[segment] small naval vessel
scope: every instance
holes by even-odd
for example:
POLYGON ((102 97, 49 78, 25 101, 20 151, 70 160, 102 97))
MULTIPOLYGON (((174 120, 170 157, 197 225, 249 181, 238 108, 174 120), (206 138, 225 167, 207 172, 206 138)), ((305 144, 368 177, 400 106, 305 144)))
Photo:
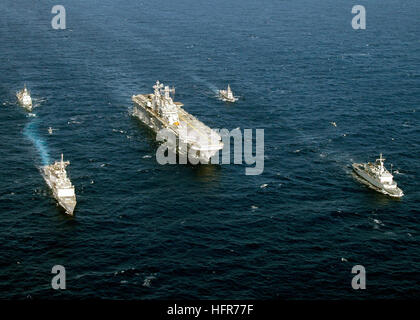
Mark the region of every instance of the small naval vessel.
POLYGON ((48 130, 47 128, 49 135, 52 135, 54 131, 58 130, 59 129, 55 129, 51 127, 48 127, 48 130))
POLYGON ((41 169, 42 174, 46 182, 53 192, 54 197, 55 197, 59 204, 61 206, 65 209, 67 214, 72 215, 75 207, 76 203, 75 189, 67 175, 65 167, 71 163, 68 161, 63 161, 63 154, 61 154, 61 161, 57 161, 53 164, 44 166, 41 169))
POLYGON ((19 104, 20 104, 26 109, 29 111, 33 110, 32 109, 32 101, 29 90, 26 88, 26 84, 23 89, 15 94, 18 100, 19 104))
POLYGON ((399 198, 404 195, 401 189, 397 187, 396 181, 393 181, 393 176, 384 166, 384 159, 381 152, 379 160, 377 158, 375 163, 353 163, 352 166, 355 173, 361 182, 365 184, 369 187, 377 191, 390 196, 399 198))
POLYGON ((220 99, 227 102, 234 102, 238 100, 238 98, 234 96, 232 92, 229 83, 228 86, 226 90, 219 90, 220 99))
POLYGON ((219 150, 223 148, 220 135, 190 114, 182 108, 183 104, 179 102, 174 102, 170 94, 175 94, 175 88, 170 88, 157 81, 153 87, 155 93, 133 95, 132 100, 134 104, 133 109, 133 115, 139 119, 156 133, 162 129, 168 129, 174 133, 177 140, 171 147, 171 151, 187 156, 192 159, 198 160, 202 163, 208 163, 211 157, 219 150), (180 148, 180 142, 187 147, 180 148))

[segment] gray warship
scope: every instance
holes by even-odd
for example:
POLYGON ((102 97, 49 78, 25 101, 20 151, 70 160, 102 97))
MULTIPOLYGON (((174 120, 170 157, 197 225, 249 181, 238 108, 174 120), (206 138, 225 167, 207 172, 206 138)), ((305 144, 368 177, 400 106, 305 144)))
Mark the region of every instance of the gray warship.
POLYGON ((29 111, 32 111, 32 101, 29 90, 26 88, 26 84, 23 89, 16 93, 16 96, 18 100, 19 104, 29 111))
POLYGON ((232 92, 229 83, 228 86, 226 90, 219 90, 219 95, 221 100, 227 102, 235 102, 239 99, 238 98, 234 96, 232 92))
POLYGON ((155 93, 133 95, 132 100, 134 104, 133 109, 133 115, 139 119, 146 125, 156 133, 162 129, 167 129, 174 133, 178 142, 173 145, 172 151, 181 154, 188 155, 188 159, 192 158, 203 163, 208 163, 211 157, 219 150, 223 148, 220 135, 190 114, 182 108, 183 104, 179 102, 174 102, 171 94, 175 94, 175 88, 170 88, 157 81, 153 87, 155 93), (181 141, 186 148, 180 148, 181 141))
POLYGON ((397 183, 393 180, 393 176, 384 166, 384 158, 382 158, 382 154, 380 154, 380 158, 376 159, 376 163, 353 163, 352 166, 355 173, 361 182, 373 189, 384 194, 388 195, 392 197, 400 198, 404 195, 401 189, 397 187, 397 183))
POLYGON ((67 175, 65 167, 71 163, 68 161, 63 161, 63 154, 61 154, 61 161, 57 161, 53 164, 44 166, 41 169, 42 174, 46 182, 53 192, 54 197, 58 201, 59 205, 65 209, 67 214, 72 215, 75 207, 76 203, 75 189, 67 175))

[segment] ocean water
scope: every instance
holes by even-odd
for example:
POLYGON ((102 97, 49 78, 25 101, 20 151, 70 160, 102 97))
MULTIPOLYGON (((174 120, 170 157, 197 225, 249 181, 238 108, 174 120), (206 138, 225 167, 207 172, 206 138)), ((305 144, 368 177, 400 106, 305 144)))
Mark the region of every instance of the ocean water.
POLYGON ((61 1, 67 12, 67 29, 55 31, 51 26, 51 1, 4 0, 0 2, 0 179, 0 299, 54 298, 161 299, 180 298, 305 299, 419 298, 420 251, 419 246, 420 108, 420 2, 413 0, 398 2, 387 0, 356 1, 333 0, 259 1, 196 1, 190 0, 164 1, 61 1), (159 165, 154 157, 158 145, 150 132, 129 115, 132 94, 149 93, 156 79, 177 88, 176 99, 185 103, 185 109, 213 128, 265 129, 265 165, 263 175, 245 176, 246 165, 193 166, 189 165, 159 165), (398 171, 394 177, 406 195, 400 200, 394 200, 361 186, 351 175, 351 162, 372 161, 382 152, 387 159, 386 166, 398 171), (75 218, 67 217, 57 205, 39 172, 39 166, 59 159, 61 152, 71 163, 67 170, 75 186, 78 200, 75 218), (15 92, 26 83, 37 105, 31 116, 16 104, 15 92), (352 6, 357 4, 366 5, 367 30, 352 30, 352 6), (67 290, 51 290, 52 267, 59 264, 66 268, 67 290), (351 268, 359 263, 366 268, 366 290, 353 290, 351 268), (215 91, 229 84, 240 99, 236 104, 225 104, 215 97, 215 91), (51 125, 55 130, 51 136, 46 129, 51 125))

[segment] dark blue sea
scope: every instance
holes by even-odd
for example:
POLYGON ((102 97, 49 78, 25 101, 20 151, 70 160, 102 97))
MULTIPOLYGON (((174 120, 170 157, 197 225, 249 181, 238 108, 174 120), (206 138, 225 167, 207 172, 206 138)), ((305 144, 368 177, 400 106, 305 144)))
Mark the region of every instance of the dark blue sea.
POLYGON ((148 1, 129 0, 45 1, 1 0, 0 5, 0 257, 0 299, 80 299, 93 298, 116 299, 385 299, 420 298, 420 158, 420 1, 377 0, 213 1, 176 0, 148 1), (185 104, 184 108, 212 128, 265 129, 264 172, 260 175, 245 175, 246 165, 158 165, 155 156, 158 145, 152 133, 130 114, 132 94, 150 93, 156 79, 176 88, 176 100, 185 104), (352 177, 351 163, 374 161, 382 153, 395 172, 395 179, 406 195, 398 201, 370 190, 352 177), (71 163, 67 170, 75 187, 78 201, 74 218, 65 215, 57 204, 39 172, 39 166, 59 159, 61 153, 71 163), (26 83, 36 104, 32 116, 16 104, 15 94, 26 83), (58 3, 66 8, 66 30, 53 30, 51 8, 58 3), (351 8, 358 3, 366 8, 366 30, 353 30, 351 8), (51 289, 52 268, 55 264, 66 267, 66 290, 51 289), (366 269, 366 290, 352 290, 352 266, 361 265, 366 269), (215 91, 229 84, 240 99, 236 104, 226 104, 215 97, 215 91), (56 129, 50 136, 47 127, 56 129))

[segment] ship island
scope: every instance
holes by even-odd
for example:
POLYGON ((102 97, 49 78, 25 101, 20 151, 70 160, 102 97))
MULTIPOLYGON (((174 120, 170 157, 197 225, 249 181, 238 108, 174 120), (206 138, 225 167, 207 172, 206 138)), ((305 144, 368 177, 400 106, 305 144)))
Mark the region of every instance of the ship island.
POLYGON ((61 161, 57 161, 53 164, 48 165, 41 167, 41 172, 44 179, 52 191, 55 198, 60 206, 65 209, 66 213, 71 216, 75 215, 73 214, 76 203, 75 189, 67 175, 66 168, 70 163, 69 161, 63 161, 63 154, 61 154, 61 161))

